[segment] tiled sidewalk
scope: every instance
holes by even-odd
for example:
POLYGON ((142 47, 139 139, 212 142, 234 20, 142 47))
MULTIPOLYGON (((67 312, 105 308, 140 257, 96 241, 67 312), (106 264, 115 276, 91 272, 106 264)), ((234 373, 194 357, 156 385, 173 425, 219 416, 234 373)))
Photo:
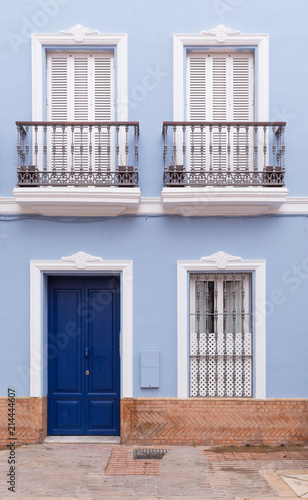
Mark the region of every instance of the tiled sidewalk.
POLYGON ((306 460, 308 463, 308 450, 300 452, 298 451, 282 451, 260 452, 253 452, 248 451, 242 452, 214 452, 205 450, 204 453, 207 459, 211 461, 234 461, 269 460, 306 460))
POLYGON ((158 475, 160 470, 160 466, 161 460, 144 460, 140 459, 136 460, 133 459, 133 449, 125 446, 124 447, 120 446, 114 446, 109 460, 105 471, 105 475, 158 475))
POLYGON ((30 445, 17 448, 17 468, 16 493, 7 491, 8 455, 7 449, 0 451, 0 498, 20 499, 105 499, 109 500, 122 498, 123 500, 164 498, 181 500, 214 499, 228 500, 235 499, 261 500, 282 498, 289 499, 307 498, 305 490, 308 474, 307 467, 308 449, 268 451, 238 450, 217 452, 205 447, 168 447, 168 451, 161 460, 133 460, 133 446, 94 444, 62 444, 46 443, 42 445, 30 445))

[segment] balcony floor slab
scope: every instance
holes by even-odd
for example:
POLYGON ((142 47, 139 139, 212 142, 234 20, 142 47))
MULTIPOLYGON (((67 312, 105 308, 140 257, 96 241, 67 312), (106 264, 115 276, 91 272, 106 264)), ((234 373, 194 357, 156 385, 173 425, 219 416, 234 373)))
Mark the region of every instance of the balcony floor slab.
POLYGON ((164 208, 171 208, 178 213, 185 216, 199 216, 214 215, 231 216, 260 215, 274 208, 278 208, 286 202, 288 191, 286 188, 282 188, 228 187, 219 188, 215 187, 199 187, 167 188, 162 189, 161 198, 164 208))
POLYGON ((116 216, 121 214, 132 208, 138 208, 141 196, 140 188, 126 188, 108 187, 104 188, 88 187, 31 187, 29 188, 15 188, 13 191, 16 203, 23 208, 31 209, 35 212, 43 215, 82 216, 116 216))

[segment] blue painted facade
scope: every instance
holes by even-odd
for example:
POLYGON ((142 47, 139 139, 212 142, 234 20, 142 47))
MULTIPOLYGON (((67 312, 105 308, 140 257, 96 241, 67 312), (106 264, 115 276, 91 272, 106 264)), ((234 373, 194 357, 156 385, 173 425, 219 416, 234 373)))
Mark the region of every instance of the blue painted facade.
MULTIPOLYGON (((1 258, 0 303, 1 314, 0 395, 6 396, 8 387, 15 386, 17 395, 25 397, 30 395, 29 369, 30 365, 30 283, 29 260, 58 260, 81 250, 108 260, 133 260, 134 295, 133 300, 133 397, 177 397, 177 284, 176 265, 178 260, 197 260, 220 250, 250 260, 266 259, 266 307, 267 311, 266 362, 266 397, 271 398, 305 398, 308 390, 307 338, 308 310, 308 212, 306 208, 303 212, 254 216, 222 217, 183 217, 179 215, 123 215, 116 217, 63 217, 3 212, 0 217, 0 254, 1 258), (160 388, 143 390, 140 385, 140 350, 160 350, 160 388)), ((307 93, 308 72, 306 54, 308 4, 299 0, 290 1, 274 0, 195 0, 189 6, 185 0, 154 1, 92 0, 29 0, 3 3, 1 19, 1 59, 3 71, 0 86, 2 97, 0 131, 0 195, 2 200, 11 197, 16 183, 16 120, 31 120, 31 49, 30 32, 57 33, 79 23, 104 33, 128 33, 128 120, 140 122, 139 152, 141 197, 160 197, 163 184, 163 143, 161 131, 163 121, 172 120, 172 34, 177 33, 196 33, 223 24, 246 33, 269 33, 270 80, 269 85, 269 119, 286 122, 286 184, 291 198, 308 197, 306 148, 308 104, 307 93)))

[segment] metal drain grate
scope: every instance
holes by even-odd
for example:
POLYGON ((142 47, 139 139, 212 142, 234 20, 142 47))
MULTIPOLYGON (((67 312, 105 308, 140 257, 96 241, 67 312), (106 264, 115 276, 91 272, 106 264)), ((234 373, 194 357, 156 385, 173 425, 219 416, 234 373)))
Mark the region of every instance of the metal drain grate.
POLYGON ((167 453, 167 449, 134 449, 133 452, 133 458, 134 460, 143 459, 143 460, 150 459, 162 459, 165 454, 167 453))

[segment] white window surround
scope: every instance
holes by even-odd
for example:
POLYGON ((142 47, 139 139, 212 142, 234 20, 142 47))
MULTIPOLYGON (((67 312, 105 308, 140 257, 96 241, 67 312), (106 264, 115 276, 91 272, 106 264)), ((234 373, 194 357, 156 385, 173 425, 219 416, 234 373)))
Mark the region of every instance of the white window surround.
POLYGON ((121 389, 121 397, 133 397, 133 319, 132 315, 133 307, 133 261, 105 261, 100 257, 95 257, 81 251, 68 257, 63 257, 59 260, 36 260, 30 261, 30 397, 40 397, 44 396, 47 379, 47 354, 46 350, 47 324, 46 304, 44 304, 44 290, 47 282, 43 278, 51 274, 84 275, 113 272, 121 274, 121 389))
MULTIPOLYGON (((14 188, 13 194, 19 206, 43 215, 61 215, 116 216, 132 208, 138 208, 141 196, 140 188, 136 187, 127 188, 105 187, 60 187, 14 188)), ((32 121, 43 121, 44 111, 43 95, 44 69, 43 58, 45 47, 54 48, 66 46, 77 51, 84 47, 116 47, 116 110, 116 121, 127 121, 128 115, 127 50, 127 34, 106 34, 91 30, 80 25, 77 25, 66 31, 61 31, 57 34, 32 34, 32 121)))
POLYGON ((232 30, 222 25, 219 25, 211 30, 202 32, 199 34, 174 34, 173 39, 173 121, 184 121, 185 117, 184 86, 184 51, 186 47, 194 48, 209 47, 213 47, 217 48, 222 47, 250 47, 258 49, 258 56, 256 72, 258 93, 257 97, 258 107, 257 121, 268 121, 269 113, 269 34, 242 34, 241 32, 232 30))
MULTIPOLYGON (((173 121, 185 121, 185 79, 184 75, 185 53, 185 48, 200 48, 205 47, 225 50, 231 47, 235 50, 241 47, 257 48, 257 65, 256 69, 257 93, 257 120, 267 122, 269 118, 269 34, 244 34, 219 24, 213 29, 196 34, 174 34, 173 39, 173 121)), ((169 187, 163 187, 161 194, 161 201, 164 207, 186 216, 193 216, 220 215, 224 216, 235 215, 259 215, 278 208, 286 202, 288 192, 287 188, 241 187, 196 187, 183 188, 169 187)))
POLYGON ((189 273, 196 272, 216 272, 222 270, 228 272, 235 271, 254 272, 253 286, 254 308, 253 312, 254 318, 254 358, 255 376, 254 397, 258 399, 266 398, 266 260, 244 260, 240 257, 235 257, 220 251, 207 257, 203 257, 198 261, 178 261, 177 266, 177 398, 189 398, 189 373, 188 354, 189 338, 188 321, 189 273))
POLYGON ((56 34, 32 34, 32 119, 34 121, 43 121, 43 82, 45 81, 43 73, 44 69, 43 62, 43 52, 45 47, 70 46, 73 51, 75 46, 77 50, 85 46, 95 46, 104 48, 109 46, 115 46, 117 50, 117 64, 116 71, 117 93, 117 121, 127 121, 128 112, 127 107, 128 98, 127 75, 127 34, 107 34, 96 31, 89 30, 77 24, 76 26, 66 31, 61 31, 56 34))

